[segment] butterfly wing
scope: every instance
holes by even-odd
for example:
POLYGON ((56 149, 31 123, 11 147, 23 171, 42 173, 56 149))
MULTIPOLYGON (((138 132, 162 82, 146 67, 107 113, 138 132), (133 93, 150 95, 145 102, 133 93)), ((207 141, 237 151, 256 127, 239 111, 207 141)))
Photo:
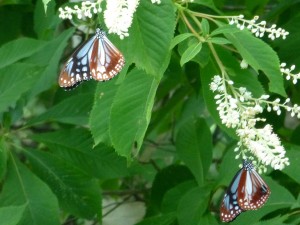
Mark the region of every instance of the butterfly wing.
POLYGON ((220 217, 222 222, 229 222, 234 220, 243 210, 239 205, 238 202, 238 189, 240 181, 243 171, 243 169, 240 169, 233 179, 226 192, 223 199, 220 209, 220 217))
POLYGON ((239 201, 238 203, 240 207, 244 210, 255 210, 263 206, 267 200, 270 195, 270 190, 268 186, 259 175, 252 166, 251 168, 246 170, 246 172, 242 174, 241 179, 241 184, 238 189, 238 197, 239 201))
POLYGON ((59 76, 59 78, 58 82, 60 87, 62 87, 66 89, 71 89, 75 87, 80 83, 85 80, 88 80, 92 78, 89 65, 89 62, 91 55, 92 50, 97 42, 97 39, 95 34, 94 36, 87 41, 78 48, 77 49, 72 55, 64 66, 59 76))
POLYGON ((96 34, 98 35, 98 39, 95 43, 91 55, 91 59, 89 64, 92 76, 95 80, 99 81, 103 81, 110 80, 120 72, 123 67, 125 63, 124 57, 120 51, 113 45, 102 31, 97 29, 96 34))

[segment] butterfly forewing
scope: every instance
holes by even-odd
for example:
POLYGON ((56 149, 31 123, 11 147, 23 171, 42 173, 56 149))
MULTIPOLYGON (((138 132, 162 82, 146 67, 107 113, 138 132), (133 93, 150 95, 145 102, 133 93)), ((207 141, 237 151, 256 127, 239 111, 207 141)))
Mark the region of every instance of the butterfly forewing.
POLYGON ((112 78, 118 74, 124 66, 125 62, 124 58, 121 52, 111 43, 102 30, 96 29, 96 34, 78 48, 69 59, 63 68, 59 76, 58 82, 60 86, 66 89, 71 89, 77 86, 81 82, 85 80, 94 79, 98 81, 103 81, 108 80, 112 78))
POLYGON ((90 65, 92 78, 98 81, 104 81, 112 79, 115 76, 120 72, 123 67, 125 63, 124 57, 123 56, 119 50, 110 42, 103 32, 99 30, 98 32, 98 29, 96 33, 98 41, 95 43, 91 56, 90 65))
POLYGON ((90 55, 89 53, 95 43, 96 39, 96 35, 95 35, 87 41, 78 48, 69 59, 65 65, 64 66, 60 74, 58 82, 59 82, 59 86, 68 89, 70 89, 76 86, 81 82, 85 80, 88 80, 92 78, 91 75, 89 66, 88 62, 89 62, 90 55))
POLYGON ((267 200, 270 195, 270 190, 268 186, 263 180, 260 176, 255 170, 253 166, 250 162, 244 162, 244 167, 243 165, 244 172, 242 173, 241 180, 241 185, 239 186, 238 193, 239 204, 242 209, 245 210, 255 210, 263 206, 267 200))
POLYGON ((224 222, 228 222, 232 221, 243 211, 240 207, 238 203, 238 188, 240 179, 242 172, 242 168, 235 176, 232 181, 227 190, 222 202, 220 209, 220 217, 223 223, 224 222))

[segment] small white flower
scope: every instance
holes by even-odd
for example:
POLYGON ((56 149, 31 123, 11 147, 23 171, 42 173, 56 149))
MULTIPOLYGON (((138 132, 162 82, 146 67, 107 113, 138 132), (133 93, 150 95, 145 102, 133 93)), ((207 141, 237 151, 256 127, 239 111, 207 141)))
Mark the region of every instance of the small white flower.
POLYGON ((240 66, 243 70, 244 69, 248 68, 248 64, 245 59, 243 59, 240 64, 240 66))

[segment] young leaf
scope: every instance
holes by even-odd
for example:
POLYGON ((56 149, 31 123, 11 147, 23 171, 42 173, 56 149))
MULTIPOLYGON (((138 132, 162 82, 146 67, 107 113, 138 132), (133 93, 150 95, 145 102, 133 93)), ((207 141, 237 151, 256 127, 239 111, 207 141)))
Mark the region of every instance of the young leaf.
POLYGON ((184 161, 194 175, 199 185, 203 184, 206 175, 210 166, 212 158, 212 139, 209 127, 207 125, 204 119, 196 119, 192 117, 187 121, 180 128, 176 140, 176 148, 180 158, 184 161))
POLYGON ((200 42, 196 42, 192 44, 191 44, 182 55, 181 57, 180 64, 182 66, 187 62, 191 60, 200 52, 202 47, 202 43, 200 42))
POLYGON ((42 224, 45 225, 60 225, 58 214, 59 216, 59 209, 57 199, 48 186, 32 173, 24 166, 13 156, 11 155, 8 165, 7 172, 6 180, 3 187, 0 197, 0 206, 23 205, 25 204, 26 207, 21 220, 17 225, 29 225, 27 224, 38 225, 42 224))
POLYGON ((158 85, 158 81, 148 75, 143 71, 135 69, 129 73, 117 92, 114 99, 111 110, 109 132, 111 137, 112 143, 118 154, 127 158, 130 159, 132 149, 135 143, 137 143, 136 150, 140 149, 146 131, 150 120, 154 99, 158 85))
POLYGON ((214 37, 209 40, 209 41, 215 44, 223 45, 226 44, 231 44, 231 42, 225 38, 219 37, 214 37))
POLYGON ((177 45, 188 38, 194 36, 192 33, 182 33, 184 34, 180 34, 174 37, 171 42, 169 50, 170 48, 170 50, 172 49, 177 45))
POLYGON ((210 35, 210 36, 214 36, 220 34, 232 33, 241 32, 239 31, 241 30, 236 27, 231 25, 227 25, 221 24, 219 25, 221 26, 211 32, 210 35))
POLYGON ((210 30, 209 21, 208 23, 207 19, 203 18, 201 22, 201 28, 204 36, 208 35, 210 30))

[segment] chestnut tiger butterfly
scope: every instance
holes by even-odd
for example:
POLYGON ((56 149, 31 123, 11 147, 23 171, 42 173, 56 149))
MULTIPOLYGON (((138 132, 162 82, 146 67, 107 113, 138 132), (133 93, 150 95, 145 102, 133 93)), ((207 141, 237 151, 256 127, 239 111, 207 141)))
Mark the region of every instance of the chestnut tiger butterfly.
POLYGON ((66 90, 72 89, 76 86, 83 81, 93 79, 97 81, 106 81, 111 79, 119 73, 122 69, 125 63, 125 60, 122 54, 112 43, 107 37, 105 32, 97 27, 95 34, 78 48, 75 51, 65 64, 59 76, 58 82, 60 87, 64 88, 66 90))
POLYGON ((255 210, 263 206, 267 200, 270 195, 270 190, 268 186, 256 171, 251 161, 243 160, 243 166, 237 173, 234 177, 229 186, 224 196, 220 209, 220 217, 222 222, 229 222, 234 220, 241 212, 249 210, 255 210))

